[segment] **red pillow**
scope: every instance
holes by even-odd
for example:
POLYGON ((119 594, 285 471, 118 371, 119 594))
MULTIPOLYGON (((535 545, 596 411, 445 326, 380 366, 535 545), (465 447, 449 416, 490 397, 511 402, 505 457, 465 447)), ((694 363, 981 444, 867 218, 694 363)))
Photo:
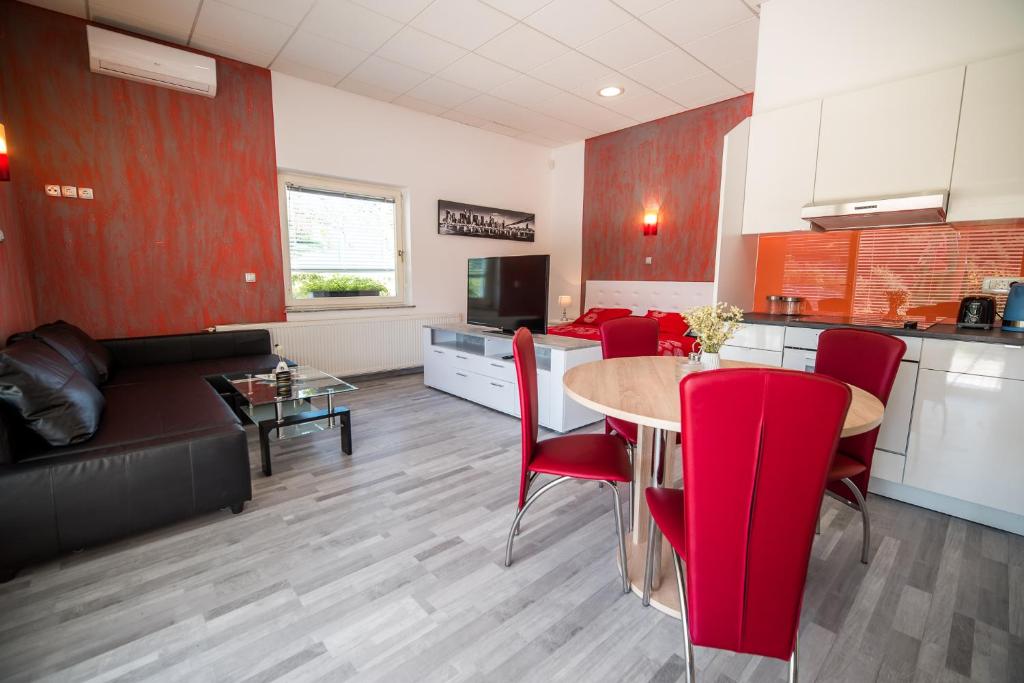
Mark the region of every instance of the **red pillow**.
POLYGON ((598 326, 609 320, 631 316, 631 310, 623 308, 591 308, 572 323, 574 325, 598 326))
POLYGON ((688 331, 689 327, 681 313, 661 311, 652 309, 647 311, 644 317, 651 318, 657 320, 659 324, 659 333, 682 336, 688 331))

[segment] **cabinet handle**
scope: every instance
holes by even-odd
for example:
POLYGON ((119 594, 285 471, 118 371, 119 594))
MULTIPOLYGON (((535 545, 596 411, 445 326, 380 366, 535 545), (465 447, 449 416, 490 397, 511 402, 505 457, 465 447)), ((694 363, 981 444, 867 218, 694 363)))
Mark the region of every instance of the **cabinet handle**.
POLYGON ((432 350, 435 354, 444 355, 444 352, 436 349, 432 350))
POLYGON ((464 373, 460 372, 456 372, 455 374, 462 377, 468 377, 468 375, 464 373))
POLYGON ((503 385, 499 383, 494 382, 490 382, 491 386, 493 386, 499 388, 503 388, 503 385))
POLYGON ((505 366, 501 364, 495 363, 490 363, 491 366, 497 368, 504 368, 505 366))
POLYGON ((467 357, 462 355, 456 354, 456 358, 466 360, 467 358, 467 357))

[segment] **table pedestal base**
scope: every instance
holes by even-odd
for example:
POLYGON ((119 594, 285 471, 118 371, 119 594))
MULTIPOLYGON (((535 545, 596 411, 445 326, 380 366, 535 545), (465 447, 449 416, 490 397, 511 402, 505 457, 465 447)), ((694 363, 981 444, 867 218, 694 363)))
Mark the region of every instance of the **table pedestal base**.
MULTIPOLYGON (((663 540, 662 547, 662 555, 659 570, 655 572, 655 578, 652 588, 650 605, 662 612, 676 619, 680 619, 680 606, 672 561, 671 550, 663 540)), ((627 559, 630 583, 633 593, 642 599, 646 558, 646 542, 639 544, 627 544, 627 559)))

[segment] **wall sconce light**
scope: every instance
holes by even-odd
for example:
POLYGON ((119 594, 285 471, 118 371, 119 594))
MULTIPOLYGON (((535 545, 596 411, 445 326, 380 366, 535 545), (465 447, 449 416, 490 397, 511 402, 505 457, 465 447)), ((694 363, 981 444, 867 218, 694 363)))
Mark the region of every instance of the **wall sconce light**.
POLYGON ((567 314, 567 307, 571 305, 572 301, 571 296, 567 295, 560 295, 558 298, 558 305, 563 308, 561 321, 568 321, 567 314))
POLYGON ((656 236, 658 232, 658 212, 649 211, 644 214, 643 221, 643 236, 656 236))
POLYGON ((0 181, 9 181, 10 177, 9 164, 4 124, 0 124, 0 181))

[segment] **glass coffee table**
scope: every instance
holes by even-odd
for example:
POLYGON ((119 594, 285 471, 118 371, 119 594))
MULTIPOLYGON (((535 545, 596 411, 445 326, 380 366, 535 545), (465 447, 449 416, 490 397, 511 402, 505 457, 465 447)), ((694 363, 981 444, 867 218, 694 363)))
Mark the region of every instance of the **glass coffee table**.
POLYGON ((241 398, 240 408, 250 421, 258 427, 263 474, 267 476, 272 474, 270 454, 270 434, 278 441, 336 428, 340 431, 342 451, 347 455, 352 455, 351 414, 348 407, 335 405, 335 395, 356 390, 356 386, 309 366, 292 367, 292 383, 289 391, 279 392, 272 369, 260 371, 224 374, 223 378, 241 398), (325 397, 328 406, 324 409, 317 409, 311 399, 325 397))

